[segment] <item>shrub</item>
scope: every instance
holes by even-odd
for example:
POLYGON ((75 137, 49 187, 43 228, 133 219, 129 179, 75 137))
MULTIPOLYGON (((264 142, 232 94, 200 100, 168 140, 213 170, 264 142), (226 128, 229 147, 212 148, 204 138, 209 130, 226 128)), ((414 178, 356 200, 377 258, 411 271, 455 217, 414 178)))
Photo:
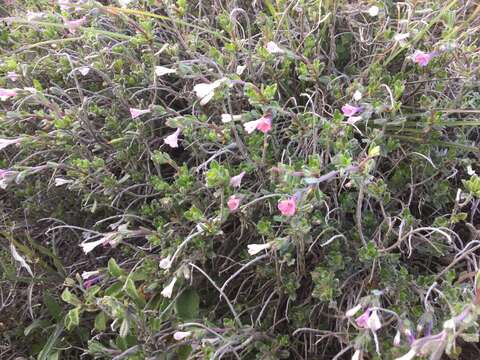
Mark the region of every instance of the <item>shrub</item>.
POLYGON ((423 356, 438 360, 444 354, 474 358, 476 349, 467 342, 478 342, 477 314, 480 306, 477 287, 480 186, 478 172, 478 7, 470 2, 417 1, 413 3, 325 1, 198 1, 172 0, 66 1, 24 1, 1 4, 5 17, 0 29, 2 56, 0 67, 0 152, 0 187, 2 256, 2 330, 7 347, 6 356, 28 356, 40 359, 72 358, 125 359, 344 359, 410 359, 423 356))

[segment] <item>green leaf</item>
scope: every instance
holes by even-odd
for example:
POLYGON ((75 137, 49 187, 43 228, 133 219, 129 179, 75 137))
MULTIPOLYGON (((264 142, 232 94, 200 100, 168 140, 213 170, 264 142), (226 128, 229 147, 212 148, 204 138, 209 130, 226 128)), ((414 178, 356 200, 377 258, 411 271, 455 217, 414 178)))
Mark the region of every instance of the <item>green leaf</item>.
POLYGON ((177 355, 179 360, 186 360, 190 359, 190 354, 192 351, 192 347, 189 345, 183 345, 179 347, 177 351, 177 355))
POLYGON ((55 328, 54 332, 50 335, 45 345, 40 352, 37 358, 37 360, 49 360, 49 357, 57 351, 54 348, 59 338, 63 331, 63 325, 60 323, 58 323, 55 328))
POLYGON ((70 330, 75 327, 79 325, 80 308, 76 306, 76 308, 70 310, 67 314, 65 318, 65 326, 67 330, 70 330))
POLYGON ((122 290, 123 286, 120 282, 113 283, 110 287, 105 290, 105 295, 108 296, 115 296, 119 294, 122 290))
POLYGON ((185 321, 194 319, 198 317, 199 309, 199 305, 200 299, 198 293, 193 289, 185 289, 178 298, 175 304, 175 311, 177 315, 180 319, 185 321))
POLYGON ((106 328, 106 323, 107 319, 106 315, 102 310, 95 318, 94 325, 95 329, 100 332, 105 330, 106 328))
POLYGON ((377 145, 377 146, 372 147, 369 149, 368 156, 372 158, 380 155, 380 146, 377 145))
POLYGON ((62 314, 62 309, 60 305, 58 303, 49 293, 45 293, 43 297, 43 302, 46 306, 49 313, 56 321, 60 321, 62 314))
POLYGON ((50 325, 49 321, 45 320, 36 319, 28 326, 24 329, 24 336, 28 336, 32 333, 37 329, 39 328, 43 329, 50 325))
POLYGON ((128 277, 125 282, 123 289, 127 295, 133 299, 138 305, 143 307, 145 305, 145 301, 143 297, 139 293, 136 288, 134 281, 129 277, 128 277))
POLYGON ((123 275, 124 272, 123 271, 118 265, 114 258, 110 258, 108 262, 108 271, 110 275, 117 278, 123 275))
POLYGON ((125 318, 122 322, 119 333, 120 337, 124 338, 125 337, 128 335, 130 326, 129 325, 129 321, 126 319, 125 318))
POLYGON ((72 305, 77 306, 81 306, 82 304, 78 297, 70 292, 68 288, 67 289, 66 287, 61 296, 62 300, 72 305))

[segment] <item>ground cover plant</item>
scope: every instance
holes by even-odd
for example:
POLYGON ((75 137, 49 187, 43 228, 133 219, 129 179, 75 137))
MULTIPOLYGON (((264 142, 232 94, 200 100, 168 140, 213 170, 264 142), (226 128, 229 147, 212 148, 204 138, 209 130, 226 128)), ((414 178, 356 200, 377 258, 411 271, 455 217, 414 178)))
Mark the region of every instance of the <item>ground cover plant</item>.
POLYGON ((0 301, 1 359, 400 359, 479 359, 480 285, 478 281, 480 238, 479 115, 480 111, 479 52, 480 6, 476 1, 216 0, 21 0, 4 0, 0 5, 0 301))

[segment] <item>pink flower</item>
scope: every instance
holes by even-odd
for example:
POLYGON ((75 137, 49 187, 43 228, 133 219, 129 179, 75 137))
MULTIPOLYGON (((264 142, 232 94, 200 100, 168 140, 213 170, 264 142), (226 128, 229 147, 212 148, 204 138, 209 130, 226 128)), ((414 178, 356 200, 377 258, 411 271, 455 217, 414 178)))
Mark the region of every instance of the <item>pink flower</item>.
POLYGON ((18 138, 14 139, 0 139, 0 150, 1 150, 11 145, 20 143, 23 139, 24 138, 18 138))
POLYGON ((250 134, 255 130, 259 130, 265 134, 269 132, 271 130, 272 126, 272 116, 270 115, 265 115, 260 118, 260 119, 244 123, 244 128, 247 133, 250 134))
POLYGON ((348 104, 344 104, 341 109, 344 115, 350 117, 351 117, 360 111, 362 109, 359 107, 353 106, 348 104))
POLYGON ((18 74, 16 72, 12 71, 13 72, 8 72, 7 74, 7 78, 11 80, 13 82, 15 82, 18 78, 18 74))
POLYGON ((148 109, 142 110, 143 109, 129 108, 132 119, 134 119, 141 116, 142 115, 146 114, 151 112, 152 111, 148 109))
POLYGON ((375 332, 376 331, 380 329, 382 325, 380 319, 376 310, 373 310, 373 311, 368 308, 365 312, 356 319, 356 322, 359 327, 362 328, 366 329, 367 328, 375 332))
POLYGON ((180 134, 181 130, 180 128, 176 128, 178 129, 172 134, 168 136, 164 139, 164 143, 168 145, 172 148, 178 148, 178 137, 180 134))
POLYGON ((245 171, 244 171, 239 174, 240 175, 235 176, 230 179, 230 185, 234 187, 240 187, 241 185, 242 180, 245 174, 245 171))
POLYGON ((256 128, 265 134, 269 132, 271 130, 272 126, 272 119, 271 115, 265 115, 260 118, 256 128))
POLYGON ((361 328, 367 328, 367 323, 371 313, 370 309, 367 309, 363 314, 356 318, 355 323, 361 328))
POLYGON ((84 17, 82 17, 82 18, 74 20, 64 20, 64 23, 67 27, 70 33, 73 33, 86 22, 86 18, 84 17))
POLYGON ((292 216, 295 214, 296 210, 296 203, 295 198, 291 198, 286 200, 279 201, 279 202, 277 206, 283 216, 292 216))
POLYGON ((431 53, 426 53, 420 50, 416 50, 412 56, 411 55, 412 60, 420 66, 423 67, 427 66, 433 57, 433 54, 431 53))
POLYGON ((240 204, 241 200, 241 199, 234 195, 232 195, 227 202, 228 208, 232 211, 233 211, 237 210, 240 204))
POLYGON ((0 100, 2 101, 6 101, 9 97, 13 97, 17 96, 17 92, 15 90, 7 89, 0 88, 0 100))

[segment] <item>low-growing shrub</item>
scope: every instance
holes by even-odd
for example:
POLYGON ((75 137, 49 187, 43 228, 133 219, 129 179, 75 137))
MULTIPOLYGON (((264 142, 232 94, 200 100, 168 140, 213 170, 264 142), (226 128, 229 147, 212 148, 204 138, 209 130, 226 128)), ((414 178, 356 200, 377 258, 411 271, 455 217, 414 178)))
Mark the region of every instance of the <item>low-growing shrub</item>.
POLYGON ((402 359, 479 358, 477 314, 480 310, 478 275, 480 182, 479 171, 479 52, 480 6, 471 1, 346 1, 120 0, 116 1, 70 0, 25 0, 0 3, 3 19, 0 28, 0 175, 1 303, 2 359, 24 357, 40 359, 402 359))

